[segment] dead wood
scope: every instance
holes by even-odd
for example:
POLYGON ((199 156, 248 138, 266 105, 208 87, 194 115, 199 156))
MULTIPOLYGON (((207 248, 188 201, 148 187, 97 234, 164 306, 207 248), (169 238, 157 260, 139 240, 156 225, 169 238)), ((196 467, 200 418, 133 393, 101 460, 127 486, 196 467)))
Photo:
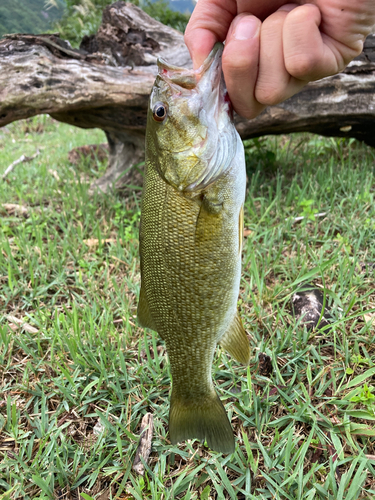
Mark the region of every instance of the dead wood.
POLYGON ((142 419, 140 433, 140 438, 136 452, 135 457, 132 468, 136 472, 141 475, 144 475, 145 468, 143 463, 147 463, 151 450, 152 443, 153 427, 153 417, 151 413, 146 413, 142 419))
POLYGON ((29 157, 25 155, 21 155, 21 157, 13 162, 7 167, 2 176, 2 180, 4 180, 14 169, 16 165, 20 163, 32 161, 34 158, 40 154, 39 149, 35 154, 30 157, 29 157))
MULTIPOLYGON (((48 113, 56 119, 82 128, 102 128, 106 133, 109 145, 109 165, 105 176, 94 183, 93 188, 108 190, 111 186, 120 187, 129 182, 129 173, 132 166, 142 161, 148 97, 157 71, 156 61, 159 56, 178 66, 191 67, 191 61, 181 33, 154 20, 133 4, 119 1, 104 9, 102 23, 96 35, 84 38, 79 49, 74 49, 57 35, 7 35, 0 43, 0 125, 39 114, 48 113)), ((366 41, 363 53, 340 74, 310 83, 298 94, 280 105, 269 107, 256 119, 250 121, 236 116, 236 126, 243 139, 270 134, 284 134, 292 132, 310 132, 331 136, 355 137, 375 147, 375 35, 370 35, 366 41)))

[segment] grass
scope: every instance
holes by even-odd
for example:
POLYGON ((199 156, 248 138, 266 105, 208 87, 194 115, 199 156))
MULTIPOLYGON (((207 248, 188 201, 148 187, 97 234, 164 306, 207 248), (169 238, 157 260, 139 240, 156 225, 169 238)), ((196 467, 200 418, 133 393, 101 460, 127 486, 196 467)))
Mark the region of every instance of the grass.
POLYGON ((101 131, 82 131, 41 116, 0 129, 0 175, 20 154, 33 155, 38 147, 41 152, 32 162, 17 165, 0 185, 0 499, 175 499, 367 499, 375 497, 375 303, 374 274, 375 252, 375 151, 353 140, 330 139, 309 135, 262 139, 246 142, 249 178, 245 215, 246 237, 243 256, 243 274, 239 306, 252 348, 251 367, 242 367, 218 348, 212 373, 236 434, 236 453, 223 457, 194 441, 171 447, 167 429, 170 375, 164 344, 154 332, 137 327, 136 308, 140 282, 138 250, 139 191, 126 198, 120 193, 89 196, 88 186, 106 167, 83 160, 73 168, 66 155, 72 147, 105 141, 101 131), (334 321, 330 329, 310 331, 290 315, 290 297, 299 285, 308 281, 322 287, 334 321), (140 420, 147 411, 153 413, 155 425, 151 456, 144 478, 131 469, 139 437, 140 420), (259 374, 258 353, 265 353, 271 357, 272 373, 268 378, 259 374), (26 215, 4 208, 4 202, 26 206, 26 215))

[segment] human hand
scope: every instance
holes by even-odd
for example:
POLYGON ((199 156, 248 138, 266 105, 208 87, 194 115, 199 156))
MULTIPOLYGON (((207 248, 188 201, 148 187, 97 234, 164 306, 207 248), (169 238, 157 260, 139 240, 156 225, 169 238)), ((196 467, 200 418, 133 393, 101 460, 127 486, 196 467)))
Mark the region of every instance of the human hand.
POLYGON ((195 68, 200 66, 216 42, 226 40, 222 62, 223 71, 229 95, 236 113, 250 119, 255 117, 268 105, 273 105, 281 102, 295 94, 310 81, 319 79, 342 71, 350 61, 362 51, 364 39, 371 32, 375 22, 375 0, 316 0, 312 3, 307 3, 303 0, 298 0, 294 3, 287 3, 287 0, 199 0, 185 32, 185 42, 191 54, 195 68))

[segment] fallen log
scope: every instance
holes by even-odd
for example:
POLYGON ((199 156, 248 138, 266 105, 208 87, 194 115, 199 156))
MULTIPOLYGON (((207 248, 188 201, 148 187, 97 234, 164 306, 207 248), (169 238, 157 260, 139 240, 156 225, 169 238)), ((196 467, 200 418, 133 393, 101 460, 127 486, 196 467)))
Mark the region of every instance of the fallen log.
MULTIPOLYGON (((95 35, 83 39, 79 49, 74 49, 57 35, 6 35, 0 42, 0 126, 21 119, 45 113, 60 121, 84 128, 100 128, 105 131, 109 145, 109 164, 106 174, 92 186, 105 191, 113 185, 118 187, 128 183, 130 167, 142 161, 148 97, 157 71, 156 57, 163 57, 173 64, 191 68, 191 61, 181 33, 154 20, 133 4, 118 1, 104 9, 102 23, 95 35)), ((342 73, 308 84, 300 93, 281 104, 267 108, 260 116, 253 120, 236 117, 236 126, 243 140, 264 135, 307 131, 324 135, 354 137, 375 147, 375 34, 367 38, 362 54, 342 73)))

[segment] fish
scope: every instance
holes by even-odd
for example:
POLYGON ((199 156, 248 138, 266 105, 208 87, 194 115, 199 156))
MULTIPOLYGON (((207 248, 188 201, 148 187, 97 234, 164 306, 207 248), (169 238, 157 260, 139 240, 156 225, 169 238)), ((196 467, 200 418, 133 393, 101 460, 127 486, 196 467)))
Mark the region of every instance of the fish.
POLYGON ((206 443, 212 450, 228 454, 235 450, 233 431, 225 410, 213 384, 211 371, 214 353, 218 343, 235 359, 246 365, 250 358, 250 345, 237 310, 241 272, 246 178, 244 148, 233 122, 232 111, 221 68, 223 44, 217 43, 199 70, 191 70, 168 64, 165 60, 158 59, 158 73, 150 95, 146 131, 146 156, 139 239, 140 243, 141 285, 137 314, 139 325, 156 331, 165 342, 172 375, 169 418, 169 434, 172 445, 193 438, 206 443))

